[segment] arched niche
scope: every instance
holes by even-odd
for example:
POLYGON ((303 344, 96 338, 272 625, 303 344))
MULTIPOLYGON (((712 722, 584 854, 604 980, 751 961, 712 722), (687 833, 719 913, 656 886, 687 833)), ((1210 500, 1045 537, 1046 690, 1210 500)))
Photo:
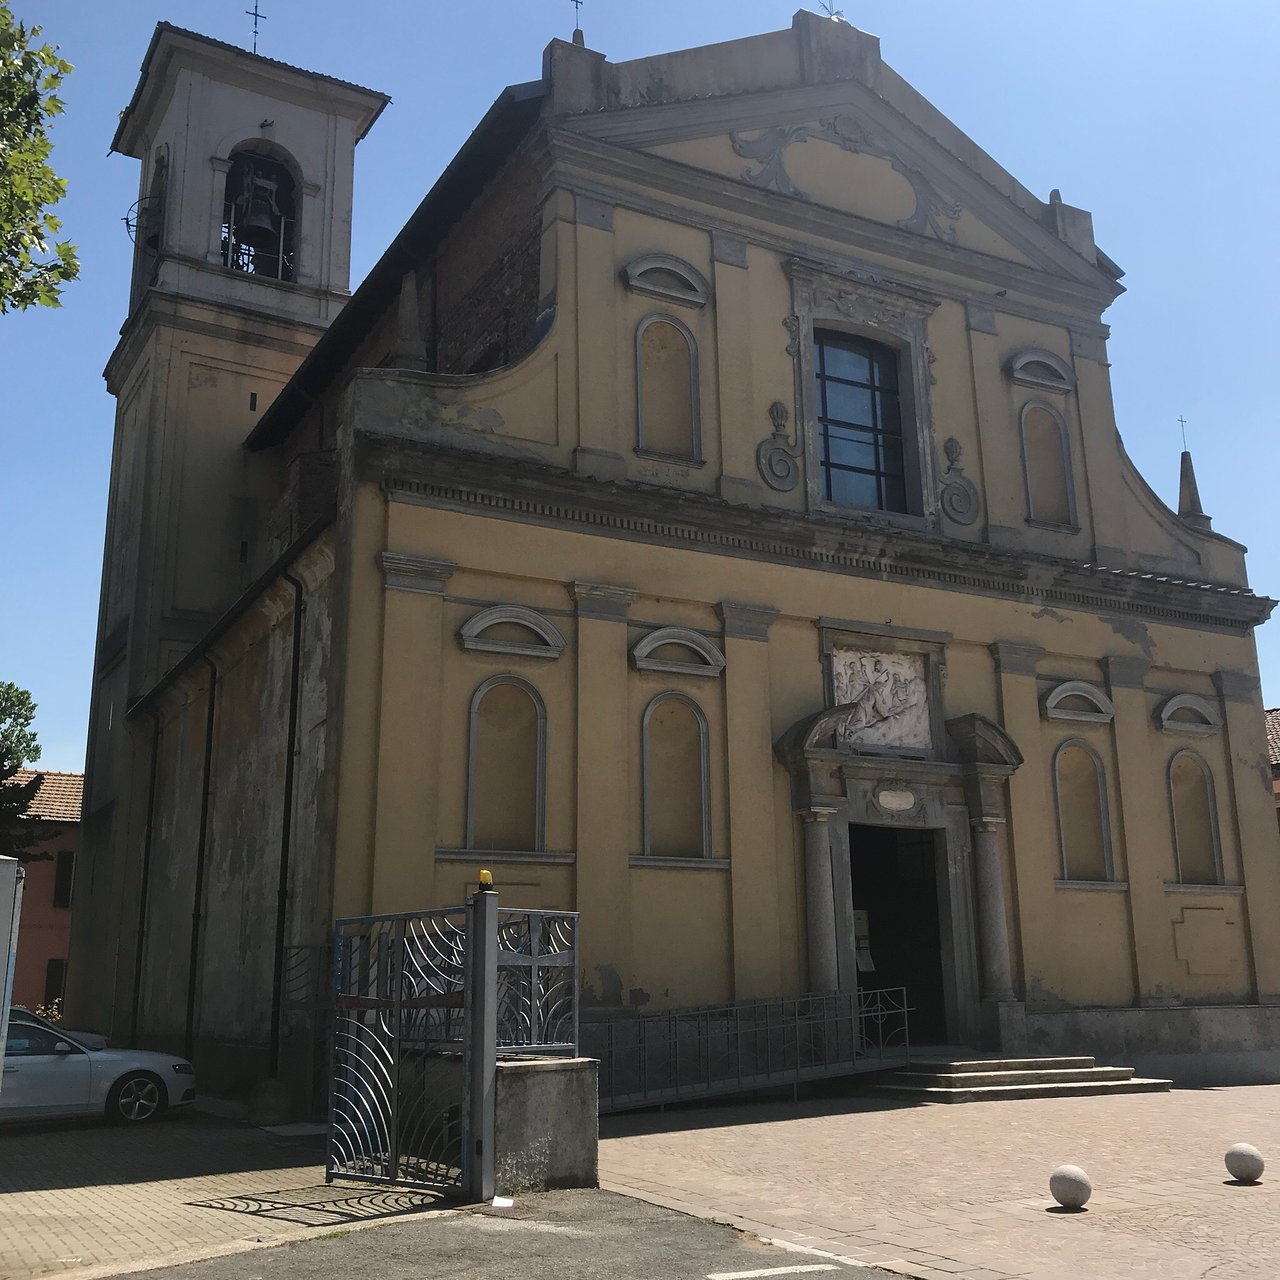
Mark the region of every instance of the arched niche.
POLYGON ((560 656, 568 643, 562 633, 547 619, 532 609, 519 606, 493 606, 480 611, 467 620, 457 634, 464 650, 518 655, 554 660, 560 656))
POLYGON ((1057 409, 1041 400, 1033 400, 1024 405, 1019 416, 1019 430, 1021 443, 1028 522, 1060 530, 1075 531, 1078 526, 1069 437, 1065 421, 1057 409))
POLYGON ((1193 751, 1184 748, 1174 754, 1168 765, 1168 782, 1170 809, 1174 838, 1175 867, 1178 883, 1193 885, 1219 885, 1223 883, 1222 854, 1217 819, 1215 789, 1211 770, 1203 758, 1193 751))
POLYGON ((1167 699, 1157 710, 1157 719, 1162 731, 1200 736, 1210 736, 1220 731, 1222 724, 1221 714, 1208 700, 1193 694, 1178 694, 1167 699))
POLYGON ((466 823, 466 848, 487 851, 535 852, 544 850, 547 735, 547 715, 542 697, 534 686, 516 675, 502 674, 480 683, 470 699, 466 823))
POLYGON ((725 660, 719 649, 703 636, 691 630, 675 627, 663 627, 650 632, 636 643, 631 650, 631 664, 639 670, 717 678, 725 668, 725 660))
POLYGON ((710 757, 708 720, 702 708, 688 696, 672 690, 656 695, 647 706, 642 719, 642 849, 645 856, 686 859, 711 857, 710 757))
POLYGON ((1112 851, 1105 769, 1102 761, 1090 745, 1079 739, 1070 739, 1060 744, 1054 755, 1052 772, 1057 815, 1063 881, 1069 883, 1103 883, 1113 880, 1112 851))
POLYGON ((689 328, 675 316, 655 313, 644 318, 636 328, 636 453, 666 460, 697 464, 702 462, 701 441, 698 343, 689 328))
POLYGON ((705 277, 688 263, 674 256, 660 253, 649 253, 632 260, 622 271, 628 288, 633 292, 693 307, 704 307, 711 298, 711 286, 705 277))
POLYGON ((1115 718, 1114 704, 1100 688, 1084 680, 1070 680, 1058 685, 1043 697, 1042 712, 1044 719, 1093 723, 1109 723, 1115 718))
POLYGON ((1025 348, 1015 353, 1006 363, 1006 374, 1014 383, 1039 390, 1067 394, 1076 387, 1076 378, 1072 367, 1054 353, 1042 348, 1025 348))

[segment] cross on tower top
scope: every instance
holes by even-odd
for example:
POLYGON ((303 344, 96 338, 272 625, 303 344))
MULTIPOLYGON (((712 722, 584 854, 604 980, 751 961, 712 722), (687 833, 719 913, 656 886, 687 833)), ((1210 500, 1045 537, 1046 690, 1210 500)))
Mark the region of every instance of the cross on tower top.
POLYGON ((586 0, 571 0, 575 7, 575 30, 581 30, 580 26, 581 8, 586 0))
POLYGON ((1177 420, 1181 427, 1182 435, 1183 450, 1186 451, 1187 446, 1186 441, 1186 433, 1185 429, 1186 425, 1186 421, 1184 416, 1180 416, 1177 420))
POLYGON ((254 20, 253 31, 253 51, 256 55, 258 51, 259 22, 267 16, 259 11, 259 0, 255 0, 254 9, 244 11, 247 16, 251 16, 254 20))

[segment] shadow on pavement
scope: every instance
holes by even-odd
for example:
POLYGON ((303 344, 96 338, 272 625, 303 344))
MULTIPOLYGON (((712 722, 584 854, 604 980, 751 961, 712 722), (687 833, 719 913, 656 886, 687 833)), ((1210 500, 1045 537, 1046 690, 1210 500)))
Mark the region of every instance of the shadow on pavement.
POLYGON ((219 1210, 292 1223, 301 1226, 338 1226, 355 1222, 421 1213, 425 1210, 451 1207, 451 1202, 431 1193, 422 1191, 347 1187, 322 1184, 200 1201, 188 1202, 192 1207, 219 1210))

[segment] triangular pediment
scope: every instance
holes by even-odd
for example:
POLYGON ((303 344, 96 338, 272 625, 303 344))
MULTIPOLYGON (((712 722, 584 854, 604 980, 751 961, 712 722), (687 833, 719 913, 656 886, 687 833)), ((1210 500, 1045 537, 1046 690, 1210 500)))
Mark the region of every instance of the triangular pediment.
MULTIPOLYGON (((1078 235, 1082 212, 1075 221, 1075 245, 1057 233, 1058 216, 1052 205, 1043 205, 954 128, 934 115, 915 122, 863 83, 846 82, 761 91, 720 98, 619 107, 569 122, 572 132, 666 160, 789 201, 845 213, 898 231, 1089 285, 1119 291, 1093 252, 1091 235, 1078 235), (955 134, 949 149, 926 129, 955 134), (958 139, 969 145, 975 164, 961 158, 958 139)), ((924 117, 933 109, 908 90, 924 117)))

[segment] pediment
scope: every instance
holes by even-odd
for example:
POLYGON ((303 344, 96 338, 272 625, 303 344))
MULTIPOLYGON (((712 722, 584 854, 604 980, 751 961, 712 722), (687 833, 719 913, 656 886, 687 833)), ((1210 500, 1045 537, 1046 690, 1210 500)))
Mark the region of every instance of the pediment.
POLYGON ((620 108, 573 121, 571 131, 660 158, 790 200, 847 213, 889 228, 1017 264, 1117 290, 1100 268, 1062 240, 1034 213, 1049 218, 1048 210, 1007 175, 1001 188, 946 149, 921 128, 860 83, 849 83, 743 94, 733 98, 620 108))

